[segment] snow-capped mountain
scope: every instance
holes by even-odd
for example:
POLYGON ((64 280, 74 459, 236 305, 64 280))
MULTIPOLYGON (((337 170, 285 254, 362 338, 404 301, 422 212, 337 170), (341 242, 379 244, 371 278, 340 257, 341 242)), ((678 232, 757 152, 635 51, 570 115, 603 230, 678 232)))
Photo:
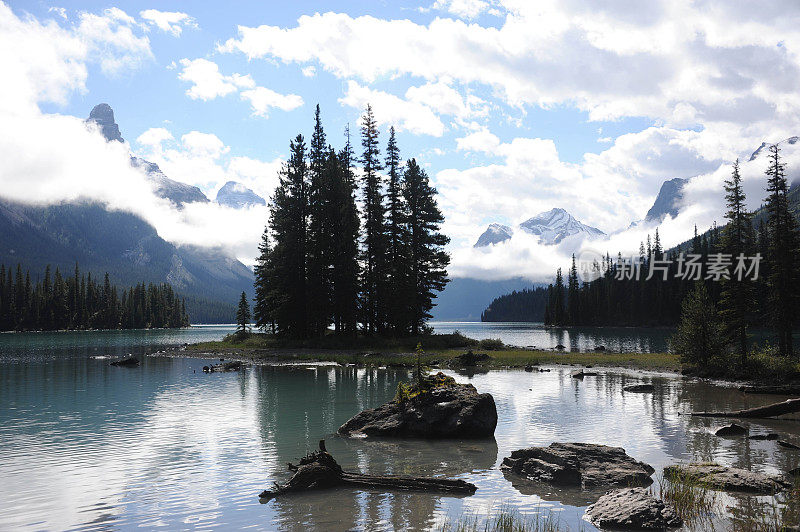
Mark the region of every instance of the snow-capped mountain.
POLYGON ((491 223, 484 233, 482 233, 473 247, 482 247, 501 242, 511 238, 513 231, 511 227, 496 223, 491 223))
MULTIPOLYGON (((583 235, 589 238, 597 238, 606 236, 604 232, 596 228, 583 224, 562 208, 554 208, 549 211, 543 212, 525 221, 518 225, 519 230, 539 237, 540 242, 547 245, 554 245, 560 243, 564 238, 576 235, 583 235)), ((487 229, 479 238, 474 247, 482 247, 501 242, 511 238, 513 231, 510 227, 499 224, 493 223, 487 229)))
POLYGON ((228 181, 218 192, 216 198, 216 202, 221 205, 239 209, 256 205, 266 205, 266 201, 260 196, 243 184, 233 181, 228 181))
MULTIPOLYGON (((142 170, 152 183, 154 191, 158 196, 170 200, 179 207, 186 203, 199 202, 206 203, 210 201, 201 190, 197 187, 176 181, 167 177, 156 164, 141 158, 131 155, 131 165, 135 168, 142 170)), ((115 121, 113 109, 106 103, 97 104, 92 110, 86 122, 96 124, 107 141, 125 142, 115 121)))
POLYGON ((684 178, 674 178, 664 182, 661 187, 654 203, 647 213, 645 218, 645 222, 658 224, 662 222, 666 216, 676 217, 680 208, 680 203, 683 198, 683 188, 689 180, 684 178))

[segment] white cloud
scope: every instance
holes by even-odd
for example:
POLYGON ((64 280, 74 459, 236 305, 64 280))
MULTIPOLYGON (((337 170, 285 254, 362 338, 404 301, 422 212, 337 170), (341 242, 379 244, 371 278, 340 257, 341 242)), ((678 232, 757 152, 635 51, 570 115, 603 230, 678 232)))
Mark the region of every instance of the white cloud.
POLYGON ((177 77, 193 85, 185 92, 191 99, 210 100, 236 92, 241 88, 251 88, 255 86, 253 79, 248 75, 234 74, 230 76, 222 75, 216 63, 203 58, 191 60, 185 58, 180 60, 180 64, 183 68, 177 77))
POLYGON ((347 85, 344 96, 338 100, 341 104, 361 110, 365 108, 368 103, 381 112, 375 114, 378 125, 389 124, 394 125, 398 131, 408 131, 415 134, 423 134, 441 138, 445 129, 444 125, 435 112, 428 106, 420 102, 407 100, 385 92, 371 89, 351 80, 347 85))
POLYGON ((284 95, 276 92, 264 87, 257 87, 241 92, 241 98, 249 102, 254 115, 260 116, 266 118, 268 117, 270 109, 277 108, 286 111, 290 111, 303 105, 303 100, 299 95, 293 94, 284 95))
POLYGON ((49 12, 55 13, 63 19, 66 20, 68 19, 67 12, 65 8, 63 7, 49 7, 47 12, 51 13, 49 12))
POLYGON ((490 9, 491 3, 485 0, 436 0, 432 7, 434 9, 443 10, 465 19, 473 19, 490 9))
POLYGON ((308 65, 310 66, 303 67, 302 70, 302 74, 306 77, 314 77, 316 74, 316 68, 312 65, 308 65))
POLYGON ((105 10, 102 15, 83 12, 79 16, 79 23, 74 33, 87 45, 89 57, 99 62, 104 73, 108 75, 116 75, 125 71, 139 68, 145 61, 153 58, 149 40, 146 36, 137 35, 137 30, 141 29, 136 24, 135 19, 119 8, 114 7, 105 10))
MULTIPOLYGON (((509 105, 549 107, 563 103, 588 112, 591 120, 611 120, 628 116, 645 116, 675 126, 694 123, 752 127, 763 136, 775 126, 788 135, 791 128, 800 129, 800 94, 795 89, 800 81, 800 25, 800 6, 788 2, 774 9, 749 10, 720 1, 692 2, 687 0, 599 5, 589 2, 499 0, 498 5, 507 14, 501 27, 487 27, 447 18, 436 18, 427 24, 331 12, 300 17, 294 27, 240 26, 237 38, 229 39, 217 48, 223 52, 241 52, 251 59, 318 65, 341 78, 368 82, 405 76, 435 82, 444 78, 463 85, 487 85, 509 105)), ((465 9, 465 15, 480 12, 481 4, 477 1, 473 10, 465 9)))
POLYGON ((271 109, 276 108, 286 111, 290 111, 303 105, 303 100, 299 95, 293 94, 284 95, 267 88, 258 86, 249 74, 243 75, 236 73, 228 76, 221 73, 218 65, 214 62, 203 58, 199 58, 194 60, 184 59, 179 60, 183 68, 178 78, 193 85, 185 92, 191 99, 207 101, 240 91, 241 99, 249 102, 254 115, 267 118, 271 109))
POLYGON ((484 127, 483 129, 470 133, 463 137, 456 139, 457 149, 463 151, 494 153, 500 144, 499 138, 484 127))
POLYGON ((163 31, 171 34, 176 37, 180 36, 184 27, 191 28, 196 28, 197 26, 195 19, 186 13, 180 12, 168 12, 151 9, 140 11, 140 17, 146 21, 149 25, 154 25, 163 31))

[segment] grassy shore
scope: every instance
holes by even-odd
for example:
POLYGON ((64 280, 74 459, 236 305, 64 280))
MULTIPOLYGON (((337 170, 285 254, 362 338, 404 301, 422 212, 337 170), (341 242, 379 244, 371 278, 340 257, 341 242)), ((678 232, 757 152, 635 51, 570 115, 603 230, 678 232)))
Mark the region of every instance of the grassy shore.
POLYGON ((491 358, 483 365, 489 368, 519 367, 543 365, 569 365, 615 367, 672 372, 680 371, 681 367, 678 356, 667 353, 652 353, 570 352, 537 350, 506 347, 498 340, 477 341, 455 333, 444 335, 435 334, 403 339, 381 339, 361 337, 351 339, 331 338, 319 339, 302 342, 290 342, 262 334, 252 334, 244 338, 237 338, 232 334, 221 341, 200 343, 187 346, 187 353, 234 356, 251 360, 269 362, 292 361, 321 361, 368 366, 414 365, 416 361, 414 350, 418 343, 422 345, 425 353, 420 360, 425 365, 449 365, 452 359, 470 350, 487 353, 491 358))

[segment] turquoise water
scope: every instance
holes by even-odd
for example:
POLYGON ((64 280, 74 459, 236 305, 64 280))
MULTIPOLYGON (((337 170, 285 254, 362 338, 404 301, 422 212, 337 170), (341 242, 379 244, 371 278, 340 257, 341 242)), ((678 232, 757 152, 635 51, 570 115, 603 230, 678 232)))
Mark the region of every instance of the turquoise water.
MULTIPOLYGON (((460 381, 473 383, 479 391, 492 393, 498 406, 499 421, 494 440, 440 442, 348 439, 335 436, 337 427, 360 410, 381 404, 393 396, 398 382, 410 378, 407 371, 314 366, 250 367, 238 373, 202 374, 203 360, 143 355, 140 368, 112 368, 106 356, 131 352, 150 353, 196 338, 225 334, 225 328, 178 331, 144 331, 0 335, 0 451, 0 529, 130 530, 134 529, 381 530, 434 529, 446 520, 466 514, 485 515, 504 504, 530 515, 540 512, 574 529, 594 529, 581 516, 598 494, 558 490, 503 476, 498 464, 514 449, 560 441, 582 441, 622 446, 630 454, 659 468, 679 460, 702 459, 771 472, 784 471, 800 465, 800 452, 776 446, 775 442, 716 438, 710 431, 719 421, 677 415, 690 410, 743 408, 783 399, 775 396, 746 396, 733 389, 661 375, 644 376, 658 386, 655 394, 625 394, 621 386, 642 377, 601 371, 601 376, 571 379, 569 368, 555 368, 549 373, 498 371, 470 376, 453 374, 460 381), (320 437, 344 468, 376 474, 437 475, 466 479, 479 487, 475 495, 461 498, 419 493, 390 493, 345 489, 306 493, 260 504, 256 494, 289 476, 284 465, 315 448, 320 437)), ((795 421, 750 422, 752 432, 778 431, 788 440, 800 444, 800 432, 795 421)), ((726 497, 723 505, 746 505, 753 499, 726 497)))

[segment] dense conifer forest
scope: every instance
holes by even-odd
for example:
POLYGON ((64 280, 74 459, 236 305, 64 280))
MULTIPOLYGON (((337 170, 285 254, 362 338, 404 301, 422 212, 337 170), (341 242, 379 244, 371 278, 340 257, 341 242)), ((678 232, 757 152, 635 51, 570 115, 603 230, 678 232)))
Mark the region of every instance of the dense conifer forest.
POLYGON ((574 258, 565 278, 560 268, 556 273, 555 282, 549 286, 545 311, 545 323, 558 326, 581 325, 664 326, 705 327, 704 323, 692 324, 699 319, 687 320, 687 315, 713 317, 708 330, 718 328, 721 336, 720 350, 727 349, 745 356, 748 351, 748 329, 753 326, 770 327, 776 331, 777 352, 785 356, 793 353, 792 331, 798 324, 800 241, 797 218, 792 214, 786 177, 778 146, 771 146, 765 184, 767 196, 756 228, 753 223, 754 215, 746 209, 738 163, 733 165, 731 177, 725 182, 726 226, 715 226, 701 236, 696 233, 691 241, 672 250, 663 250, 657 229, 653 238, 641 243, 638 257, 631 258, 604 256, 589 269, 598 278, 583 282, 574 258))
POLYGON ((177 296, 169 284, 149 284, 141 283, 127 289, 118 290, 110 281, 107 272, 101 281, 88 274, 82 274, 77 265, 72 275, 64 277, 58 268, 53 273, 48 265, 43 273, 32 276, 19 265, 15 268, 0 265, 0 330, 7 331, 45 330, 172 328, 185 327, 189 325, 185 302, 177 296))
POLYGON ((358 156, 351 140, 349 129, 345 131, 344 146, 337 151, 328 142, 317 105, 313 132, 309 144, 301 134, 290 141, 290 158, 281 170, 280 183, 270 201, 271 213, 263 235, 256 265, 254 317, 258 327, 283 336, 302 338, 324 336, 331 329, 338 335, 353 336, 360 333, 385 336, 403 336, 422 332, 433 308, 435 294, 446 286, 449 257, 443 248, 450 240, 439 231, 444 218, 436 202, 436 189, 431 186, 427 174, 413 157, 403 162, 394 129, 389 129, 385 155, 381 155, 378 124, 369 105, 361 120, 361 152, 358 156))
POLYGON ((540 287, 515 291, 495 298, 481 315, 481 322, 544 322, 545 308, 547 304, 548 292, 547 288, 540 287))

